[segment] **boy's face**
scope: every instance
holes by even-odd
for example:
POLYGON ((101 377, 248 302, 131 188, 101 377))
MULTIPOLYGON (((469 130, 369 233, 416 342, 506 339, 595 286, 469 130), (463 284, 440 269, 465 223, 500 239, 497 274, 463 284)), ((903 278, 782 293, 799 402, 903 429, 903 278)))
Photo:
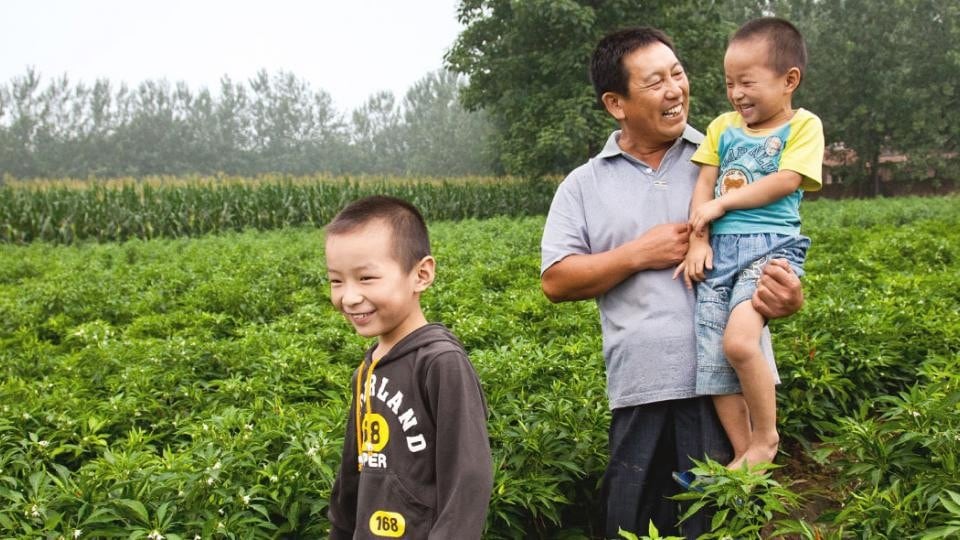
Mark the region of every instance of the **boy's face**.
POLYGON ((432 257, 425 257, 409 271, 404 270, 394 254, 391 227, 381 220, 376 220, 346 233, 327 236, 325 251, 332 303, 363 337, 378 337, 378 349, 387 350, 412 331, 426 323, 419 305, 420 294, 431 284, 434 276, 434 262, 432 257))
POLYGON ((769 55, 770 44, 765 38, 739 40, 730 44, 724 57, 724 66, 728 99, 735 110, 740 113, 750 128, 759 129, 773 128, 783 124, 792 117, 791 97, 799 82, 799 69, 793 68, 784 74, 778 74, 771 66, 769 55))

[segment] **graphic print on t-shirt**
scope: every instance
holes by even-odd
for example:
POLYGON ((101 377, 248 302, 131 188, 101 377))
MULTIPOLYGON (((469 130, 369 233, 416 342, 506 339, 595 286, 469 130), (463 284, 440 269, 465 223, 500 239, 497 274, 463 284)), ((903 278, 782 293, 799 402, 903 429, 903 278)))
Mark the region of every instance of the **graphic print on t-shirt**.
POLYGON ((715 187, 715 197, 719 197, 731 190, 739 188, 756 181, 763 177, 778 171, 780 158, 784 143, 783 133, 778 132, 766 137, 753 137, 740 130, 730 130, 721 137, 721 159, 719 179, 715 187))

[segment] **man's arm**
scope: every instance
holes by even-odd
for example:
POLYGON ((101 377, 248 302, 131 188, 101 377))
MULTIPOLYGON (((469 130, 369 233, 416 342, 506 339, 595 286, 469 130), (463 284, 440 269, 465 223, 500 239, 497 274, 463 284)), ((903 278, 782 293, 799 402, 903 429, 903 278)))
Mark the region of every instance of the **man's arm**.
POLYGON ((765 268, 758 282, 756 290, 752 298, 752 305, 759 313, 768 319, 780 318, 794 314, 802 307, 804 299, 801 282, 785 259, 773 259, 765 268))
POLYGON ((672 223, 655 226, 633 240, 609 251, 593 254, 570 255, 549 267, 541 276, 541 286, 547 298, 554 302, 590 299, 601 295, 639 271, 668 268, 681 262, 687 250, 689 238, 688 224, 672 223))

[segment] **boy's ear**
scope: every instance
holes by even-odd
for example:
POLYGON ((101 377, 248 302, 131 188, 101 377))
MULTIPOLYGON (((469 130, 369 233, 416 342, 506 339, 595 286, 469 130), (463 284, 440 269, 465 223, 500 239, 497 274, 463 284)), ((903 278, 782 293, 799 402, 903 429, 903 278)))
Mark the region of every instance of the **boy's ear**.
POLYGON ((428 255, 421 259, 416 265, 414 269, 416 275, 415 292, 422 292, 428 288, 433 282, 435 278, 436 261, 433 257, 428 255))
POLYGON ((623 120, 625 116, 622 105, 623 97, 614 92, 606 92, 601 95, 601 100, 609 114, 619 121, 623 120))
POLYGON ((796 90, 801 82, 802 76, 800 69, 796 67, 793 67, 788 70, 785 77, 786 87, 787 92, 792 92, 796 90))

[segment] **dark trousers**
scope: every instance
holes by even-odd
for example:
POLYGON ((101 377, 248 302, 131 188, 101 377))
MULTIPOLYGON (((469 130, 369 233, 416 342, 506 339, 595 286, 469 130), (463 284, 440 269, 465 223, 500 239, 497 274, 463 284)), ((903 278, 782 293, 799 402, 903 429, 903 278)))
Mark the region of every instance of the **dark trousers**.
POLYGON ((695 538, 709 530, 710 516, 705 512, 700 512, 679 526, 680 507, 678 502, 667 499, 681 490, 671 477, 671 472, 686 470, 692 466, 691 458, 702 459, 707 456, 724 463, 732 459, 732 450, 717 417, 709 396, 653 403, 613 410, 609 434, 610 460, 603 480, 602 495, 606 503, 606 538, 619 538, 619 528, 644 536, 651 519, 662 535, 682 535, 688 538, 695 538))

